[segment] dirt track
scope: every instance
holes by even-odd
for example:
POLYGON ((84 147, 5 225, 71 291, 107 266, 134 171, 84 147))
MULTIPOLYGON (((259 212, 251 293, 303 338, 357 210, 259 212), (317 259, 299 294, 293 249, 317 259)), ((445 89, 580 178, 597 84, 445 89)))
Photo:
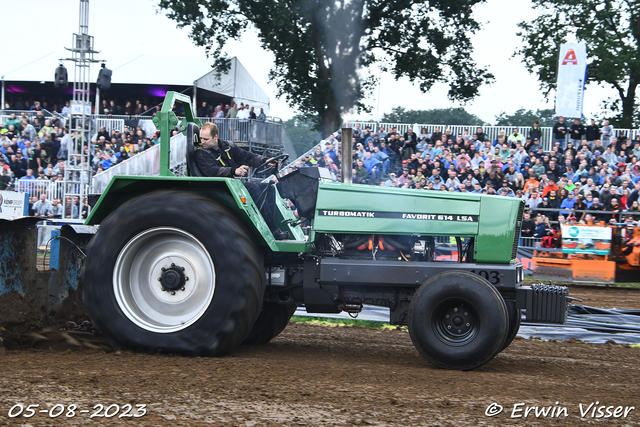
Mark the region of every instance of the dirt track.
MULTIPOLYGON (((640 425, 640 349, 613 345, 599 345, 518 340, 488 364, 472 372, 455 372, 436 369, 423 359, 414 348, 406 331, 348 327, 332 328, 292 323, 281 335, 268 345, 257 347, 241 347, 227 357, 194 359, 162 355, 150 355, 75 346, 70 339, 55 339, 57 333, 45 333, 49 341, 32 334, 33 348, 8 349, 0 359, 0 425, 100 425, 189 426, 210 424, 225 425, 467 425, 587 425, 601 421, 580 417, 579 404, 587 405, 597 401, 607 405, 634 406, 625 419, 604 421, 608 424, 640 425), (7 418, 8 410, 17 403, 41 405, 37 409, 48 410, 55 404, 78 405, 75 417, 51 419, 48 414, 38 413, 32 418, 7 418), (127 404, 147 404, 148 415, 133 419, 89 418, 95 404, 127 404), (527 405, 566 407, 569 417, 537 419, 532 412, 527 419, 509 419, 514 404, 521 402, 527 405), (493 401, 503 406, 505 411, 494 417, 486 417, 485 410, 493 401), (91 413, 77 413, 86 408, 91 413)), ((593 306, 639 308, 640 292, 624 291, 616 298, 609 290, 576 290, 571 292, 593 306), (609 299, 602 305, 587 300, 601 301, 603 296, 609 299)), ((85 335, 71 335, 82 342, 85 335)))

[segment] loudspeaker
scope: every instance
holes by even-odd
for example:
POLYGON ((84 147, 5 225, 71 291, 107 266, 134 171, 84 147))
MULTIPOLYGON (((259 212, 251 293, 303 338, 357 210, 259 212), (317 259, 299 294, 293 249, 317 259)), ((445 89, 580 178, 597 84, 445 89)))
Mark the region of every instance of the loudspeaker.
POLYGON ((67 69, 61 64, 56 68, 54 82, 54 86, 60 88, 66 88, 68 85, 68 76, 67 69))
POLYGON ((97 81, 97 84, 98 88, 105 91, 109 89, 111 84, 111 80, 112 72, 110 69, 105 68, 104 64, 102 64, 102 68, 99 73, 97 81))

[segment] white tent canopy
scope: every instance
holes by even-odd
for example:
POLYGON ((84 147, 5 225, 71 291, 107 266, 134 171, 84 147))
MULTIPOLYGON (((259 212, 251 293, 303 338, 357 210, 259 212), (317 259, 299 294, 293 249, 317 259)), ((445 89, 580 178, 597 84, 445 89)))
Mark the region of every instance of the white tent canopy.
POLYGON ((239 104, 242 102, 251 105, 258 113, 260 108, 264 108, 266 114, 268 114, 270 102, 269 98, 236 57, 231 59, 230 68, 228 72, 219 76, 215 70, 211 71, 200 78, 194 81, 194 87, 198 90, 204 90, 221 94, 230 97, 239 104))

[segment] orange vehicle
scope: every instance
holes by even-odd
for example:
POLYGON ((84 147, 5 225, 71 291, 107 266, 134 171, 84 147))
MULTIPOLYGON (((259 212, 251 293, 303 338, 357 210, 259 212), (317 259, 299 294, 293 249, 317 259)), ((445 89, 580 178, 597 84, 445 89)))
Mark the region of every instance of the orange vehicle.
POLYGON ((632 228, 622 224, 605 226, 611 229, 611 239, 581 239, 576 235, 583 230, 577 227, 588 227, 579 225, 571 226, 578 228, 578 232, 561 236, 559 249, 535 250, 532 260, 534 278, 539 279, 561 281, 610 283, 619 282, 640 282, 640 227, 632 228))

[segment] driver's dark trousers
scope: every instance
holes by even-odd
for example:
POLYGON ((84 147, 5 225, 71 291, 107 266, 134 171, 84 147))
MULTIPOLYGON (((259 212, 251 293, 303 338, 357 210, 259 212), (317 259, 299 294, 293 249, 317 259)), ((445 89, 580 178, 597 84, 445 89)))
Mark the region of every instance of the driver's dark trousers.
POLYGON ((277 227, 275 221, 275 186, 271 183, 265 183, 245 182, 244 184, 264 219, 269 228, 273 232, 277 227))

